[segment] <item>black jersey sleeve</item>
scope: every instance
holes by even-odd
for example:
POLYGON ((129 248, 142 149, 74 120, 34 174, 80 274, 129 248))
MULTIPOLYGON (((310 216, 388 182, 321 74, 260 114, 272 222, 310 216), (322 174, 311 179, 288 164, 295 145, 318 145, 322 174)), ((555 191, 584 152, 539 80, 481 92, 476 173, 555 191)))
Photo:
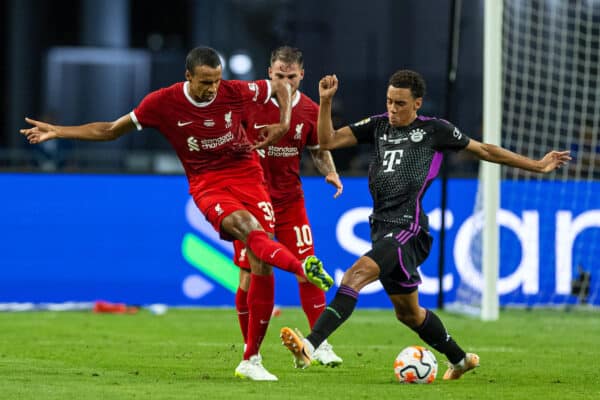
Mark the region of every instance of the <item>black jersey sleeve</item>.
POLYGON ((369 117, 357 122, 350 124, 349 127, 351 129, 359 144, 370 144, 374 143, 374 132, 376 124, 376 117, 369 117))
POLYGON ((457 151, 463 149, 468 145, 470 138, 464 134, 456 127, 452 124, 444 120, 439 119, 437 124, 434 142, 434 146, 438 151, 451 150, 457 151))

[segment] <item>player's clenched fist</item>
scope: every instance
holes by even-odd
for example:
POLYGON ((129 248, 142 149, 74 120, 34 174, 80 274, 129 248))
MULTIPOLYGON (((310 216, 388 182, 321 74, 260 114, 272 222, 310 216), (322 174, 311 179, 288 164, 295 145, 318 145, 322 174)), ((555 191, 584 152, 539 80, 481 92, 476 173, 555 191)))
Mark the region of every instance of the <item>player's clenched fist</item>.
POLYGON ((336 74, 332 75, 328 75, 322 78, 319 83, 319 94, 322 99, 332 98, 337 90, 338 86, 338 80, 336 74))

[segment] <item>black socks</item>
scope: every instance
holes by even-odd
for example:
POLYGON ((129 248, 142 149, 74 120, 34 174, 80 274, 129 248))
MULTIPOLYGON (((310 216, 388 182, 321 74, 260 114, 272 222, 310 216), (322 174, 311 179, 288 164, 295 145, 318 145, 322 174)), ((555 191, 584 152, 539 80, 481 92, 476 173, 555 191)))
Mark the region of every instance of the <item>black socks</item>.
POLYGON ((465 357, 465 353, 452 338, 447 332, 442 322, 437 315, 429 310, 426 310, 427 313, 424 322, 417 328, 413 329, 423 341, 438 351, 446 355, 449 361, 453 364, 460 362, 465 357))
POLYGON ((333 300, 325 309, 313 327, 312 331, 306 338, 314 347, 315 349, 337 329, 341 324, 347 320, 352 313, 357 303, 358 292, 347 286, 342 285, 338 290, 333 300))

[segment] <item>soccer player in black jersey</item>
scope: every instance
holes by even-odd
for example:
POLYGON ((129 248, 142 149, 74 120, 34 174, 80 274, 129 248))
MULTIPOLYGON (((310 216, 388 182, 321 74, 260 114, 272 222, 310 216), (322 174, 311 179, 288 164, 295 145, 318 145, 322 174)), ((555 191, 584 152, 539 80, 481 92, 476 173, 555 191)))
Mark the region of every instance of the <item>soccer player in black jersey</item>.
POLYGON ((332 99, 339 85, 336 75, 326 76, 319 83, 320 105, 318 132, 320 148, 328 150, 364 143, 372 144, 374 153, 369 168, 369 187, 373 200, 373 212, 370 218, 372 249, 358 259, 350 269, 345 272, 341 285, 334 298, 315 324, 310 334, 303 339, 289 328, 282 328, 281 335, 284 344, 294 355, 297 365, 305 367, 310 365, 311 352, 346 320, 354 310, 360 290, 369 283, 379 279, 393 304, 397 319, 416 332, 423 341, 446 356, 451 363, 443 378, 456 379, 479 365, 479 356, 465 352, 448 333, 442 322, 435 313, 420 306, 418 300, 418 285, 422 282, 417 268, 427 258, 432 244, 427 217, 420 202, 439 170, 445 150, 466 150, 482 160, 515 167, 534 172, 545 173, 552 171, 567 163, 571 158, 568 151, 551 151, 538 161, 517 154, 498 146, 479 142, 468 137, 448 121, 418 115, 425 93, 425 82, 418 73, 408 70, 399 70, 390 77, 387 93, 387 113, 371 117, 337 130, 333 129, 331 118, 332 99))

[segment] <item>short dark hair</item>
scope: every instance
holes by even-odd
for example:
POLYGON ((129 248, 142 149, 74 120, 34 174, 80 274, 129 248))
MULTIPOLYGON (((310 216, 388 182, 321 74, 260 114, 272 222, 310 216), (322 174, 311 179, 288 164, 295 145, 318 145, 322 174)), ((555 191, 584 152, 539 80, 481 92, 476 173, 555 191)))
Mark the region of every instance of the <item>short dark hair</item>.
POLYGON ((389 80, 389 86, 392 86, 396 88, 406 88, 410 89, 412 94, 413 98, 421 98, 425 96, 426 90, 426 85, 424 80, 422 76, 418 73, 414 71, 410 70, 399 70, 392 74, 389 80))
POLYGON ((303 69, 303 53, 297 48, 289 46, 281 46, 272 51, 270 60, 271 64, 278 60, 286 64, 290 64, 297 63, 303 69))
POLYGON ((221 61, 217 51, 209 47, 196 47, 189 52, 186 58, 186 70, 193 74, 196 67, 199 66, 205 65, 212 68, 216 68, 221 66, 221 61))

